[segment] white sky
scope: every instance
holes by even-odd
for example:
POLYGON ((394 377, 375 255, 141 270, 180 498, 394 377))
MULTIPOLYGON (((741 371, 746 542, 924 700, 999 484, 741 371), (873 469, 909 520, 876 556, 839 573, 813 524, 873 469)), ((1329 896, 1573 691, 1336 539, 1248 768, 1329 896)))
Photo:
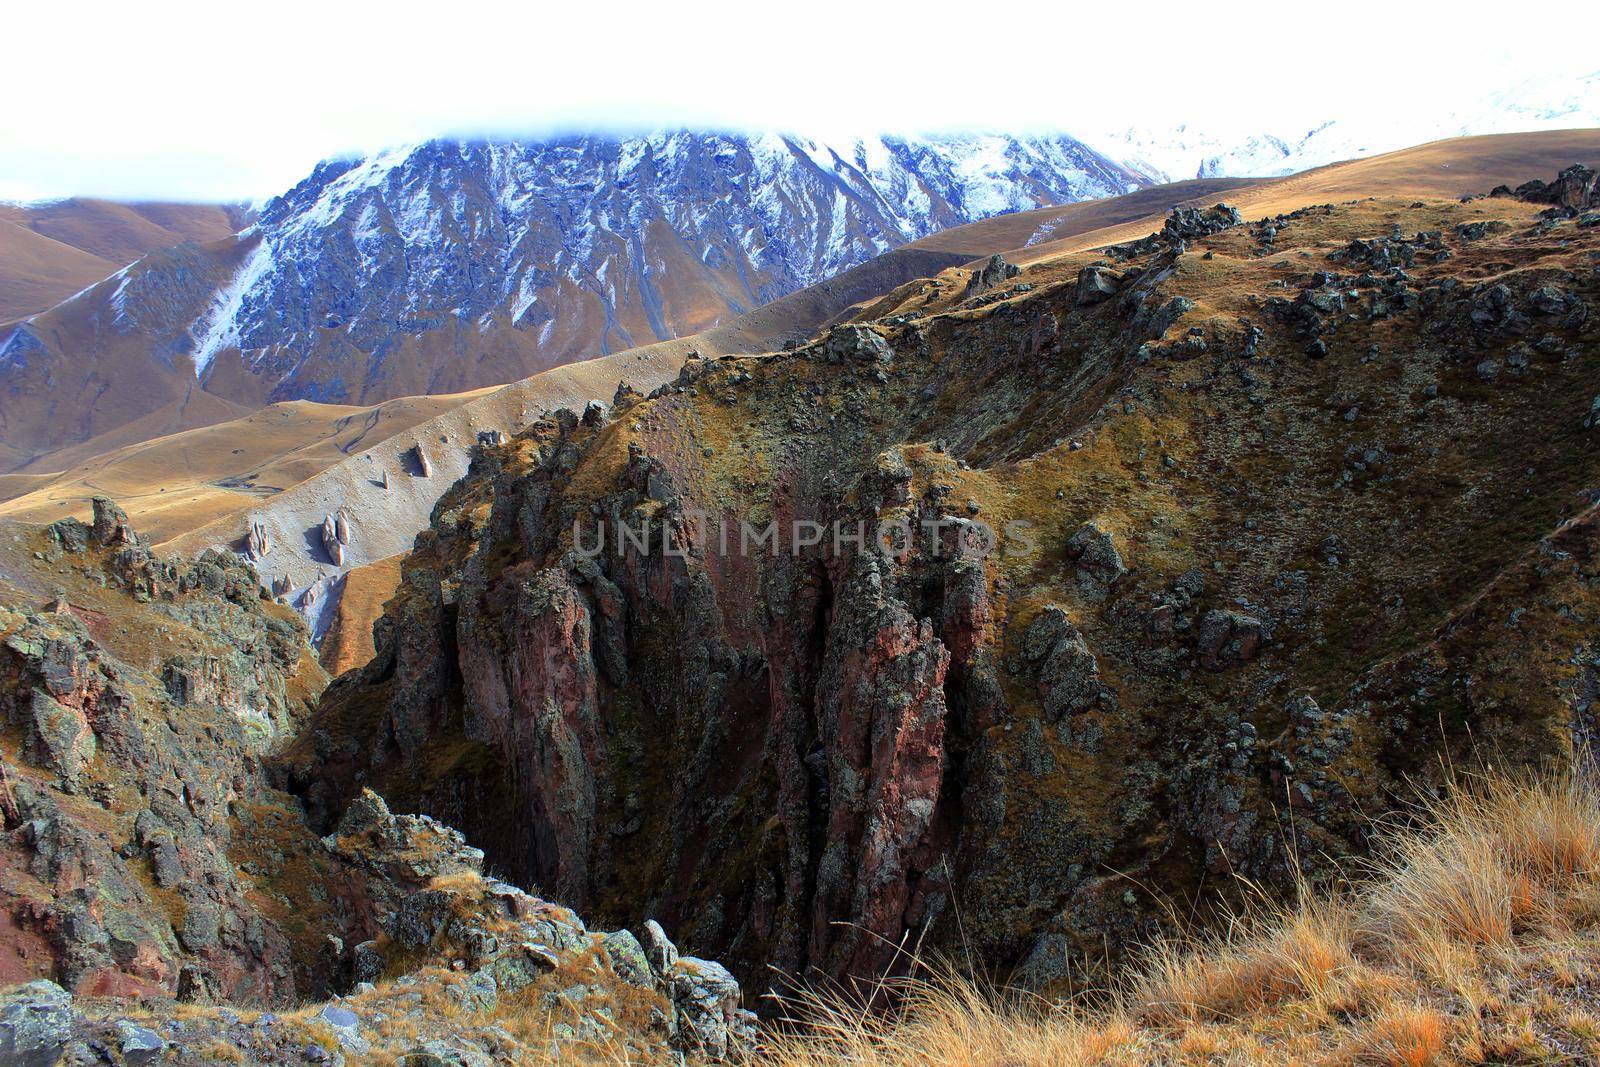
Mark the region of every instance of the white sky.
POLYGON ((0 112, 0 199, 86 194, 127 198, 238 199, 271 195, 295 183, 318 159, 446 134, 534 134, 556 128, 687 126, 794 129, 829 134, 965 129, 1086 131, 1127 125, 1300 132, 1300 125, 1359 113, 1416 114, 1526 77, 1599 68, 1589 2, 1535 4, 1529 18, 1486 18, 1462 4, 1276 2, 1260 6, 1231 3, 1075 3, 1070 0, 878 3, 825 0, 614 3, 597 0, 505 4, 466 0, 374 3, 280 0, 266 3, 15 0, 0 21, 7 42, 0 112))

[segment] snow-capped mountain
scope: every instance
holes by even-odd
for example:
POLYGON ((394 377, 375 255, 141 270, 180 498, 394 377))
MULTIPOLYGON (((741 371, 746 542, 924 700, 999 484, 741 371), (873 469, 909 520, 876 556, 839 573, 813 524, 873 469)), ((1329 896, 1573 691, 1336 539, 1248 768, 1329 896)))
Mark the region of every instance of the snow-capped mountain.
POLYGON ((158 411, 191 410, 198 395, 248 407, 275 400, 372 402, 403 395, 450 392, 513 381, 550 367, 701 330, 941 229, 1011 211, 1122 193, 1145 179, 1066 136, 957 135, 836 141, 794 135, 665 132, 644 136, 574 136, 535 141, 433 141, 357 159, 323 162, 299 185, 263 205, 255 225, 230 239, 153 254, 22 324, 0 343, 0 422, 14 448, 33 453, 83 439, 158 411))
POLYGON ((1198 122, 1079 132, 1084 141, 1129 168, 1165 181, 1217 176, 1275 176, 1442 139, 1462 136, 1600 126, 1600 70, 1577 77, 1555 74, 1533 78, 1453 102, 1449 107, 1407 107, 1391 101, 1376 109, 1344 108, 1341 114, 1311 114, 1296 122, 1281 122, 1272 128, 1230 128, 1198 122))
POLYGON ((195 373, 209 383, 217 359, 238 359, 275 399, 363 400, 492 384, 558 364, 694 332, 937 230, 1008 211, 1120 193, 1137 178, 1066 137, 957 136, 922 139, 882 138, 833 146, 802 136, 670 133, 630 138, 581 136, 537 142, 431 142, 358 160, 323 163, 303 183, 263 207, 248 258, 193 332, 195 373))

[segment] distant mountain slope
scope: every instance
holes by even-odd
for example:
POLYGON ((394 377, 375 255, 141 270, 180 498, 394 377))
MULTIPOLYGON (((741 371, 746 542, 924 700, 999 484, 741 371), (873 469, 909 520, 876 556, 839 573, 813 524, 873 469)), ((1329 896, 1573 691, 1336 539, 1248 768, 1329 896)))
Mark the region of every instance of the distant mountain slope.
POLYGON ((916 139, 882 138, 835 146, 799 136, 672 133, 630 138, 584 136, 536 142, 432 142, 359 160, 328 162, 262 211, 258 225, 235 239, 134 267, 0 338, 0 428, 19 452, 50 451, 187 396, 198 380, 209 393, 247 407, 290 398, 367 404, 398 396, 458 391, 517 380, 539 370, 705 329, 943 228, 1018 210, 1121 193, 1143 179, 1066 137, 950 136, 916 139), (137 365, 142 381, 111 400, 101 387, 137 365))
POLYGON ((118 203, 85 197, 32 204, 0 203, 0 322, 17 319, 45 310, 148 253, 188 241, 214 241, 247 226, 252 219, 245 209, 229 205, 170 203, 118 203))
POLYGON ((1385 107, 1377 113, 1330 112, 1306 115, 1303 122, 1252 128, 1220 128, 1199 120, 1163 127, 1128 128, 1082 134, 1085 141, 1125 165, 1169 181, 1218 176, 1279 176, 1437 140, 1467 136, 1600 127, 1600 74, 1599 70, 1575 78, 1554 74, 1526 79, 1513 85, 1486 90, 1443 109, 1385 107))

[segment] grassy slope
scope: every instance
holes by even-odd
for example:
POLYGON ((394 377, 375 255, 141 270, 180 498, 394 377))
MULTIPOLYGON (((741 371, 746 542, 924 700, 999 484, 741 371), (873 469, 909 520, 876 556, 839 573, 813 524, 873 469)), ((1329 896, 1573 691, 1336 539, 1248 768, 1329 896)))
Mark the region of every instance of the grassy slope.
POLYGON ((764 1060, 779 1067, 955 1065, 1372 1064, 1412 1067, 1458 1063, 1593 1063, 1600 1054, 1600 1008, 1590 983, 1600 959, 1600 802, 1591 779, 1576 776, 1555 780, 1464 779, 1449 799, 1433 803, 1421 825, 1389 836, 1383 855, 1350 893, 1334 896, 1305 893, 1293 906, 1242 913, 1222 936, 1193 943, 1167 942, 1148 948, 1119 990, 1085 1007, 1006 997, 958 979, 919 977, 905 984, 905 1010, 892 1017, 867 1015, 832 994, 793 1005, 799 1028, 773 1041, 764 1060))

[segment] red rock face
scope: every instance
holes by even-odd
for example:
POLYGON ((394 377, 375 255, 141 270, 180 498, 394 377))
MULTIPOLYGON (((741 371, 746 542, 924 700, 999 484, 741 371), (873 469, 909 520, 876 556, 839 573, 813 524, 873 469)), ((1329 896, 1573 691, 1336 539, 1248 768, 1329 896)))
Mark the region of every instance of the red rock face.
POLYGON ((839 598, 818 700, 819 725, 830 785, 827 843, 820 858, 810 937, 810 960, 832 975, 877 975, 908 926, 906 909, 920 877, 918 849, 930 828, 943 781, 946 706, 942 689, 951 657, 928 620, 916 620, 898 603, 884 599, 878 561, 860 556, 851 561, 839 598))
MULTIPOLYGON (((619 539, 593 560, 561 553, 560 527, 526 521, 530 500, 558 500, 573 440, 592 447, 594 437, 569 424, 551 427, 535 472, 519 481, 498 478, 490 518, 470 559, 416 575, 422 584, 452 568, 462 574, 455 637, 460 709, 419 716, 408 710, 427 682, 398 662, 368 671, 390 688, 384 714, 419 754, 456 730, 491 752, 505 777, 491 786, 510 801, 491 813, 466 765, 422 783, 413 800, 483 842, 493 862, 579 908, 624 900, 619 920, 634 909, 696 932, 706 952, 733 946, 797 975, 815 966, 836 977, 879 975, 893 964, 900 943, 938 912, 927 903, 944 897, 946 831, 940 825, 951 709, 945 691, 987 672, 988 591, 982 567, 952 570, 930 607, 915 611, 905 597, 947 565, 912 550, 892 559, 863 544, 762 545, 739 550, 737 514, 718 516, 694 496, 694 457, 634 451, 598 515, 637 528, 641 511, 657 517, 647 538, 619 539)), ((847 508, 814 464, 798 462, 776 477, 772 519, 785 532, 797 521, 877 520, 876 500, 894 508, 909 501, 909 484, 890 477, 847 508)), ((393 798, 415 756, 382 751, 365 773, 393 798)), ((992 721, 997 698, 961 700, 973 723, 992 721)), ((437 623, 403 615, 402 632, 429 633, 437 623)), ((359 698, 358 684, 347 679, 334 700, 359 698)))
MULTIPOLYGON (((581 900, 587 883, 590 848, 595 829, 595 768, 604 764, 605 753, 596 718, 596 685, 589 610, 578 590, 548 571, 519 589, 501 642, 462 640, 461 661, 469 734, 515 755, 517 794, 535 837, 539 884, 551 886, 562 899, 581 900)), ((462 623, 464 637, 473 636, 485 625, 470 609, 462 623)))

